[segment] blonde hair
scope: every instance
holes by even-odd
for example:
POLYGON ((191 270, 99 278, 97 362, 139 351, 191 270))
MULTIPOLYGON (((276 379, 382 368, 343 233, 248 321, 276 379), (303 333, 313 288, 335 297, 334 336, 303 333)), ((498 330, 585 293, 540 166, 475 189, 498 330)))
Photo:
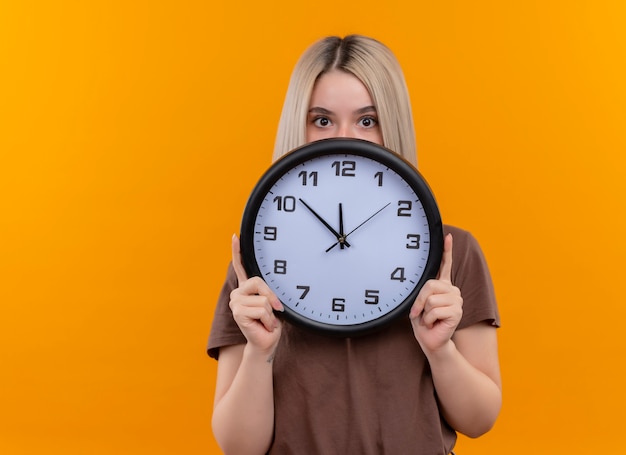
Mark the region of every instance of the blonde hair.
POLYGON ((401 67, 390 49, 375 39, 359 35, 349 35, 343 38, 333 36, 322 39, 310 46, 303 54, 293 70, 283 107, 276 138, 273 159, 277 159, 288 152, 306 143, 306 125, 310 99, 315 84, 321 75, 332 70, 339 70, 347 72, 358 78, 368 90, 376 108, 384 145, 417 166, 415 137, 411 106, 408 91, 401 67))

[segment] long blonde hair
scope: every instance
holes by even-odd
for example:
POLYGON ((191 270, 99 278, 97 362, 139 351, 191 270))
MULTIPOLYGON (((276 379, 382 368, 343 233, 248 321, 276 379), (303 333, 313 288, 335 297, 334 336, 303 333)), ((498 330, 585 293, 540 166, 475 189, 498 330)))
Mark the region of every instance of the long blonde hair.
POLYGON ((288 152, 306 143, 306 124, 310 99, 315 83, 321 75, 332 70, 346 71, 359 79, 368 90, 376 108, 384 145, 417 166, 415 137, 411 106, 408 91, 401 67, 390 49, 375 39, 359 35, 349 35, 343 38, 333 36, 322 39, 310 46, 303 54, 293 70, 282 111, 276 138, 273 159, 277 159, 288 152))

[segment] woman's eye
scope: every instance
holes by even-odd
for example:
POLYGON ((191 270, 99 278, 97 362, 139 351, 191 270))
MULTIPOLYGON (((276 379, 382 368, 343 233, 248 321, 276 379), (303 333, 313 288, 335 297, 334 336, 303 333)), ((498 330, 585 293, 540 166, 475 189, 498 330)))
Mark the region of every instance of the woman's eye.
POLYGON ((318 127, 326 127, 330 125, 331 124, 330 120, 326 117, 318 117, 313 120, 313 124, 318 127))
POLYGON ((359 125, 364 128, 372 128, 376 126, 377 126, 378 122, 377 122, 376 118, 367 116, 369 117, 363 117, 363 118, 359 120, 359 125))

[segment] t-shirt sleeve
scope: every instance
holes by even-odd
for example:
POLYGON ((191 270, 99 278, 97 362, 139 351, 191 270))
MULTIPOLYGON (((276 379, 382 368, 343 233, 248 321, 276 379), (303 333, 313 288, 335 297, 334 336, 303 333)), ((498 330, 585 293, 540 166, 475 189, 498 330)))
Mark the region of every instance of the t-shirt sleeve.
POLYGON ((477 241, 471 233, 451 226, 445 226, 444 232, 453 234, 453 250, 452 283, 460 289, 463 300, 463 317, 457 329, 465 328, 477 323, 485 322, 500 328, 500 318, 495 295, 494 288, 488 266, 482 251, 477 241))
POLYGON ((235 321, 229 306, 230 294, 238 285, 237 278, 232 264, 229 264, 225 281, 218 298, 208 342, 207 351, 210 357, 218 360, 220 347, 239 344, 245 344, 246 340, 235 321))

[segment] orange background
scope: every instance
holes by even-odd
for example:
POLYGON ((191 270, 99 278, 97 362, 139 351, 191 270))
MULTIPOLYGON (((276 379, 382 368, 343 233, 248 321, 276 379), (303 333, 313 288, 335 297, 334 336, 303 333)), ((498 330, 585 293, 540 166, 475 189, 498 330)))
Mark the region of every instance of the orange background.
POLYGON ((218 454, 209 428, 216 364, 203 353, 214 307, 230 254, 230 240, 252 185, 269 164, 274 134, 290 71, 302 50, 320 36, 358 32, 377 37, 394 49, 406 72, 415 111, 420 169, 435 190, 445 222, 471 230, 481 242, 493 273, 503 321, 500 338, 505 407, 494 430, 479 440, 460 439, 459 454, 614 453, 619 450, 626 406, 623 326, 626 315, 623 282, 626 241, 626 2, 616 1, 438 2, 375 1, 333 2, 79 1, 0 1, 0 422, 0 454, 218 454))

